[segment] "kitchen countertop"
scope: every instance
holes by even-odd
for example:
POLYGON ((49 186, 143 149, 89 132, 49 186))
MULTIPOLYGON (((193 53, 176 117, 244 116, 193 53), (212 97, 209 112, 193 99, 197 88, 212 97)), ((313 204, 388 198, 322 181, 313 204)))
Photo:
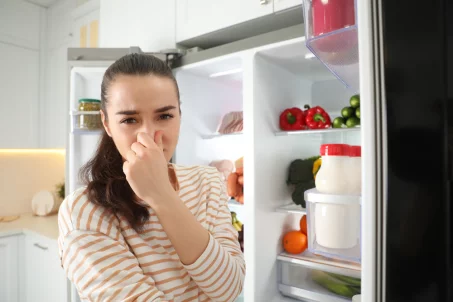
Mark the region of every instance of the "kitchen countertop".
POLYGON ((0 237, 5 236, 18 234, 23 233, 34 233, 39 235, 44 236, 50 239, 57 240, 59 231, 58 226, 58 215, 56 214, 48 216, 43 217, 35 216, 31 213, 27 213, 25 214, 21 214, 19 219, 9 222, 0 222, 0 237))

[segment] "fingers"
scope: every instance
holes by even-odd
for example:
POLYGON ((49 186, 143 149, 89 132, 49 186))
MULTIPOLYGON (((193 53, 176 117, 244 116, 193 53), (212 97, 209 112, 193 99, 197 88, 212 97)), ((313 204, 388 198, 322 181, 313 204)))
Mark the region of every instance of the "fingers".
POLYGON ((163 151, 163 143, 162 139, 163 135, 163 131, 156 131, 154 137, 154 141, 159 148, 159 149, 163 151))
POLYGON ((142 158, 144 157, 146 150, 146 149, 142 144, 138 142, 134 142, 131 146, 131 150, 135 153, 137 157, 142 158))
POLYGON ((155 143, 153 138, 146 133, 142 132, 139 132, 137 136, 137 142, 141 143, 144 147, 149 148, 155 146, 155 143))
POLYGON ((129 174, 130 167, 130 163, 127 161, 126 160, 123 164, 123 172, 126 176, 126 178, 129 174))
POLYGON ((137 158, 137 156, 135 152, 132 149, 130 150, 126 153, 126 161, 129 162, 135 162, 135 161, 137 158))

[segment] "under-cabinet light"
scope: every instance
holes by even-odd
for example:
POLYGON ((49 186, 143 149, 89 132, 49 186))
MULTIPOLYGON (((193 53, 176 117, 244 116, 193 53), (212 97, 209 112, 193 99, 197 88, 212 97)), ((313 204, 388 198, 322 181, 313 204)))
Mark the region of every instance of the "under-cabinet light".
POLYGON ((25 149, 0 149, 0 154, 43 154, 48 153, 46 154, 51 154, 51 153, 64 155, 65 153, 65 149, 29 149, 23 148, 25 149))
POLYGON ((240 68, 236 68, 238 69, 233 69, 221 72, 211 74, 210 77, 217 77, 233 74, 242 72, 242 69, 240 68))
POLYGON ((305 59, 311 59, 315 57, 316 56, 312 53, 309 53, 305 55, 305 59))

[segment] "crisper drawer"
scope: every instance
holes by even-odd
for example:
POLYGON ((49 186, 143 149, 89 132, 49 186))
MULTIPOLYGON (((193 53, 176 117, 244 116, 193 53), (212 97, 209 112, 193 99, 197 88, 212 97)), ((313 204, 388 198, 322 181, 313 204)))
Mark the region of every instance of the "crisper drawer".
POLYGON ((360 278, 360 270, 349 268, 335 266, 324 263, 319 263, 307 261, 306 259, 294 258, 289 255, 281 255, 278 257, 279 265, 279 289, 282 294, 302 301, 319 302, 341 302, 352 301, 352 296, 360 294, 361 281, 360 278))

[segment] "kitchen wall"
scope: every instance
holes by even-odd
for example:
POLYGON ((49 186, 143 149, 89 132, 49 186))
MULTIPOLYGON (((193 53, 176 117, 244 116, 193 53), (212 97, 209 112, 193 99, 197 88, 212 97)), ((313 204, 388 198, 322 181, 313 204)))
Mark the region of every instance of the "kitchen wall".
POLYGON ((64 180, 65 170, 65 154, 64 150, 58 149, 42 149, 36 150, 30 149, 24 150, 4 149, 0 150, 0 216, 14 215, 31 212, 31 201, 34 195, 41 190, 46 190, 55 191, 55 186, 64 180))

